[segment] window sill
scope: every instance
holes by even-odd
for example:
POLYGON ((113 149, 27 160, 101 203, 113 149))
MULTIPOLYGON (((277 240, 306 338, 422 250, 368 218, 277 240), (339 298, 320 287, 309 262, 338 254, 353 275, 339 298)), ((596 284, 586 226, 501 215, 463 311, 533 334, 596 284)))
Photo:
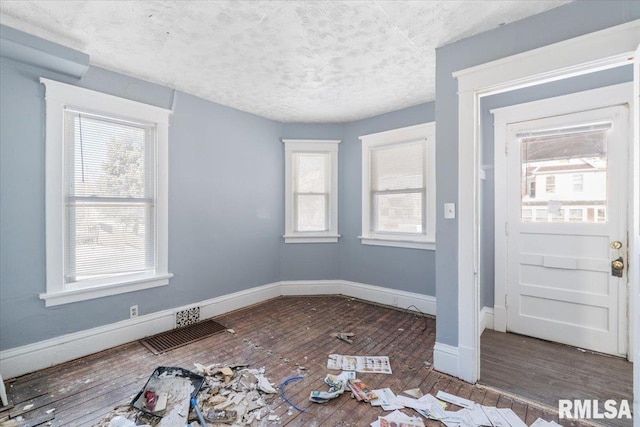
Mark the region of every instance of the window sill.
POLYGON ((99 285, 82 288, 43 293, 38 296, 45 301, 45 306, 48 307, 66 304, 130 292, 168 285, 169 280, 174 274, 168 273, 166 274, 149 276, 122 281, 115 281, 111 283, 104 283, 99 285))
POLYGON ((401 239, 384 238, 378 237, 360 236, 357 238, 361 239, 361 244, 366 245, 383 246, 405 248, 427 250, 435 250, 436 246, 435 242, 431 242, 419 240, 401 239))
POLYGON ((340 235, 329 235, 325 234, 317 235, 308 235, 284 235, 285 243, 337 243, 340 235))

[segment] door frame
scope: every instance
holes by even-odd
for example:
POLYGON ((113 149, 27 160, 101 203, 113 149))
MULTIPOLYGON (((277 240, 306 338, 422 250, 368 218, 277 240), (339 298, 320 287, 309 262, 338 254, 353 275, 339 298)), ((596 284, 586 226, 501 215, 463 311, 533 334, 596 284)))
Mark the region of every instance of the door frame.
MULTIPOLYGON (((495 249, 494 256, 495 285, 494 304, 494 330, 506 333, 507 323, 506 298, 508 285, 508 236, 506 230, 508 219, 507 179, 508 161, 505 148, 509 138, 507 128, 509 124, 569 114, 627 104, 630 109, 633 99, 633 81, 530 102, 490 110, 494 117, 494 226, 495 249)), ((632 335, 628 333, 631 321, 628 315, 631 302, 631 296, 629 290, 629 274, 621 297, 626 299, 625 307, 621 307, 618 315, 619 327, 617 341, 617 351, 623 349, 632 362, 632 335)), ((628 187, 626 196, 627 204, 620 207, 629 211, 633 195, 632 187, 628 187)), ((632 123, 628 123, 627 152, 632 151, 632 123)), ((627 178, 632 178, 633 156, 627 155, 627 178)), ((632 215, 627 215, 624 227, 627 231, 631 229, 633 220, 632 215)))
MULTIPOLYGON (((471 383, 476 383, 480 375, 480 344, 479 239, 480 215, 479 210, 480 178, 479 180, 480 117, 479 101, 481 97, 621 66, 632 63, 634 53, 640 43, 640 19, 623 24, 476 66, 454 72, 453 76, 458 82, 458 228, 457 257, 458 285, 457 293, 458 341, 458 357, 457 376, 471 383)), ((631 266, 630 274, 633 290, 633 306, 640 306, 640 283, 631 266)), ((629 247, 632 260, 637 258, 638 223, 632 229, 634 244, 629 247)), ((628 202, 635 207, 638 190, 634 188, 634 199, 628 202)), ((637 155, 639 148, 634 138, 633 155, 637 155)), ((640 347, 640 337, 635 337, 634 348, 640 347)), ((636 396, 640 394, 640 390, 635 390, 636 396)))

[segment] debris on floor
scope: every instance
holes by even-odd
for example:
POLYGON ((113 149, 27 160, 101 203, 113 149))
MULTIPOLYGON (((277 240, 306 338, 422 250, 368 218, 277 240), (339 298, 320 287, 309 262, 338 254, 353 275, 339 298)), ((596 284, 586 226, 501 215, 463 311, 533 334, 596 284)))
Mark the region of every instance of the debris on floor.
POLYGON ((334 370, 353 371, 363 373, 377 373, 392 374, 389 358, 386 356, 354 356, 346 355, 330 354, 327 364, 327 369, 334 370))
POLYGON ((309 400, 316 403, 325 403, 340 396, 348 387, 348 381, 354 379, 355 379, 355 372, 344 371, 339 375, 334 375, 328 374, 323 381, 329 386, 329 390, 327 392, 319 391, 312 391, 310 394, 309 400))
MULTIPOLYGON (((402 396, 395 396, 390 389, 373 390, 378 395, 378 399, 370 400, 371 406, 383 406, 383 410, 396 410, 387 416, 381 416, 375 421, 371 423, 371 427, 385 427, 390 426, 409 427, 424 426, 423 420, 418 417, 412 417, 398 410, 406 408, 413 409, 425 418, 432 420, 439 421, 447 427, 480 427, 484 426, 515 427, 528 427, 511 408, 500 408, 483 406, 470 400, 441 391, 437 393, 435 398, 430 393, 417 398, 402 396), (446 411, 447 402, 462 408, 457 411, 446 411)), ((556 427, 560 425, 552 421, 546 421, 540 418, 529 427, 556 427)), ((404 392, 413 396, 423 393, 418 389, 412 389, 404 392)))
POLYGON ((378 398, 378 396, 368 388, 364 382, 356 378, 348 380, 347 384, 352 393, 355 398, 359 401, 369 402, 378 398))
POLYGON ((389 427, 393 426, 404 427, 424 427, 424 422, 418 417, 411 417, 397 410, 388 415, 382 416, 369 425, 372 427, 389 427))
POLYGON ((422 391, 418 388, 413 388, 415 389, 411 389, 403 391, 406 395, 410 396, 417 399, 421 398, 423 395, 422 391))
POLYGON ((390 388, 386 388, 382 389, 377 389, 372 391, 377 395, 377 399, 370 400, 370 404, 373 406, 381 406, 383 410, 388 411, 392 411, 398 409, 402 409, 404 406, 395 403, 396 396, 390 388))
POLYGON ((560 424, 559 424, 554 421, 546 421, 540 418, 539 418, 529 427, 561 427, 560 424))
POLYGON ((334 336, 334 337, 350 344, 353 344, 353 340, 350 339, 355 336, 355 334, 350 332, 338 332, 340 333, 335 333, 331 335, 334 336))
POLYGON ((204 377, 184 369, 176 367, 158 367, 154 371, 142 389, 133 399, 131 406, 141 412, 154 417, 162 417, 157 426, 162 427, 186 425, 190 409, 190 399, 197 395, 205 381, 204 377))
MULTIPOLYGON (((264 368, 258 369, 249 369, 245 364, 231 365, 214 364, 207 366, 195 363, 195 372, 203 376, 204 380, 200 391, 194 396, 204 421, 213 425, 249 425, 253 422, 264 418, 270 421, 279 421, 280 417, 270 412, 267 406, 277 396, 277 391, 266 377, 264 368)), ((148 409, 157 410, 163 390, 156 391, 155 407, 151 408, 147 407, 136 408, 140 405, 144 405, 148 402, 143 393, 150 389, 148 382, 141 392, 134 400, 136 407, 129 405, 123 405, 116 408, 95 427, 112 427, 147 426, 152 427, 184 425, 188 422, 181 423, 167 424, 167 414, 172 401, 170 392, 166 410, 163 417, 154 416, 148 409)), ((194 425, 202 425, 192 405, 188 405, 184 419, 194 425)), ((184 396, 189 404, 193 387, 189 384, 189 392, 184 396)))

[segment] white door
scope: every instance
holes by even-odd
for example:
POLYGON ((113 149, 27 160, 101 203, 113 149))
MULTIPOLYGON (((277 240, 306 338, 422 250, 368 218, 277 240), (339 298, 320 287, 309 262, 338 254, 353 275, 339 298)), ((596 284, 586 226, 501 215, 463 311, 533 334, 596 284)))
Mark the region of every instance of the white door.
POLYGON ((626 266, 612 265, 613 260, 626 263, 627 234, 626 230, 628 141, 628 105, 604 108, 509 124, 506 137, 507 151, 507 261, 506 314, 507 330, 522 334, 615 355, 627 355, 627 289, 626 266))

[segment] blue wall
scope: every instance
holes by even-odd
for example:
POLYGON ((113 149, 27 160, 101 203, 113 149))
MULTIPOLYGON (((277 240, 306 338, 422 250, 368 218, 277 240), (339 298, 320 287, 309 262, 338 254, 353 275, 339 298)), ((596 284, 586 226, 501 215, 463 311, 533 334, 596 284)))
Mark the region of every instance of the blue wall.
POLYGON ((457 84, 451 72, 640 18, 640 2, 578 1, 436 50, 436 101, 356 122, 336 125, 289 124, 285 125, 152 84, 93 67, 81 81, 3 58, 0 64, 0 293, 0 350, 127 319, 129 305, 138 304, 142 315, 280 280, 321 279, 344 279, 437 296, 438 302, 437 342, 457 346, 458 317, 457 258, 458 220, 444 220, 441 215, 443 202, 458 202, 458 150, 457 84), (44 177, 44 89, 37 81, 42 76, 170 109, 175 98, 175 112, 170 120, 169 171, 169 269, 175 275, 170 286, 47 308, 37 295, 45 290, 44 177), (360 244, 361 186, 361 135, 430 121, 437 120, 437 223, 436 227, 437 251, 367 246, 360 244), (342 236, 337 244, 284 244, 284 152, 280 138, 316 138, 341 139, 339 159, 339 232, 342 236))
POLYGON ((341 236, 337 244, 282 244, 281 255, 281 280, 322 279, 341 279, 434 296, 435 288, 434 251, 363 245, 358 238, 361 234, 361 143, 358 136, 434 121, 434 103, 430 102, 363 120, 344 124, 283 124, 283 138, 314 139, 340 139, 339 152, 339 232, 341 236))
POLYGON ((0 349, 5 350, 69 333, 109 324, 128 318, 130 305, 137 304, 142 315, 191 303, 281 280, 349 279, 404 290, 435 295, 434 252, 395 248, 363 247, 357 237, 360 233, 360 135, 434 120, 434 103, 427 104, 349 124, 283 124, 216 104, 184 93, 94 67, 80 80, 2 57, 0 68, 1 109, 0 128, 0 349), (45 291, 44 88, 38 81, 41 76, 165 108, 175 107, 169 126, 169 271, 174 274, 169 286, 46 308, 37 295, 45 291), (284 244, 284 152, 281 138, 341 139, 339 160, 340 232, 343 236, 337 244, 284 244))
MULTIPOLYGON (((285 244, 284 239, 280 239, 280 262, 281 280, 320 280, 341 279, 340 267, 341 263, 337 243, 307 243, 285 244)), ((282 139, 313 139, 342 140, 343 125, 339 124, 283 124, 282 139)), ((339 233, 342 234, 342 219, 339 215, 338 221, 339 233)), ((284 185, 284 169, 282 169, 280 182, 282 188, 284 185)), ((284 147, 281 142, 276 148, 284 154, 284 147)), ((282 226, 281 237, 284 233, 284 216, 281 217, 282 226)), ((339 158, 338 170, 340 171, 344 165, 339 158)), ((343 183, 339 180, 338 194, 340 194, 343 183)), ((339 152, 344 149, 343 141, 339 146, 339 152)), ((280 204, 284 205, 284 194, 280 204)))
MULTIPOLYGON (((458 107, 457 82, 451 74, 456 71, 610 27, 640 18, 640 1, 576 1, 571 3, 460 41, 436 50, 436 112, 437 206, 441 207, 445 202, 458 202, 458 107)), ((435 262, 436 276, 436 294, 438 305, 437 342, 457 346, 458 341, 458 280, 457 269, 458 257, 458 220, 444 220, 440 214, 437 218, 436 231, 437 249, 435 262)))
POLYGON ((44 88, 37 79, 42 76, 170 109, 174 94, 172 90, 93 67, 80 82, 64 76, 2 58, 0 72, 0 231, 0 349, 7 349, 69 333, 115 322, 128 318, 129 305, 138 304, 141 315, 190 303, 280 280, 279 250, 283 231, 283 154, 280 148, 281 124, 181 93, 175 93, 175 111, 170 119, 169 140, 169 268, 174 275, 169 286, 47 308, 37 295, 45 291, 45 247, 44 88))
POLYGON ((435 295, 435 271, 434 267, 435 251, 391 247, 362 245, 358 238, 361 234, 361 181, 362 177, 361 152, 361 144, 359 136, 412 125, 434 121, 435 104, 431 102, 344 125, 343 141, 340 145, 340 161, 342 166, 339 174, 340 190, 339 198, 340 244, 340 254, 342 279, 376 285, 428 295, 435 295))

